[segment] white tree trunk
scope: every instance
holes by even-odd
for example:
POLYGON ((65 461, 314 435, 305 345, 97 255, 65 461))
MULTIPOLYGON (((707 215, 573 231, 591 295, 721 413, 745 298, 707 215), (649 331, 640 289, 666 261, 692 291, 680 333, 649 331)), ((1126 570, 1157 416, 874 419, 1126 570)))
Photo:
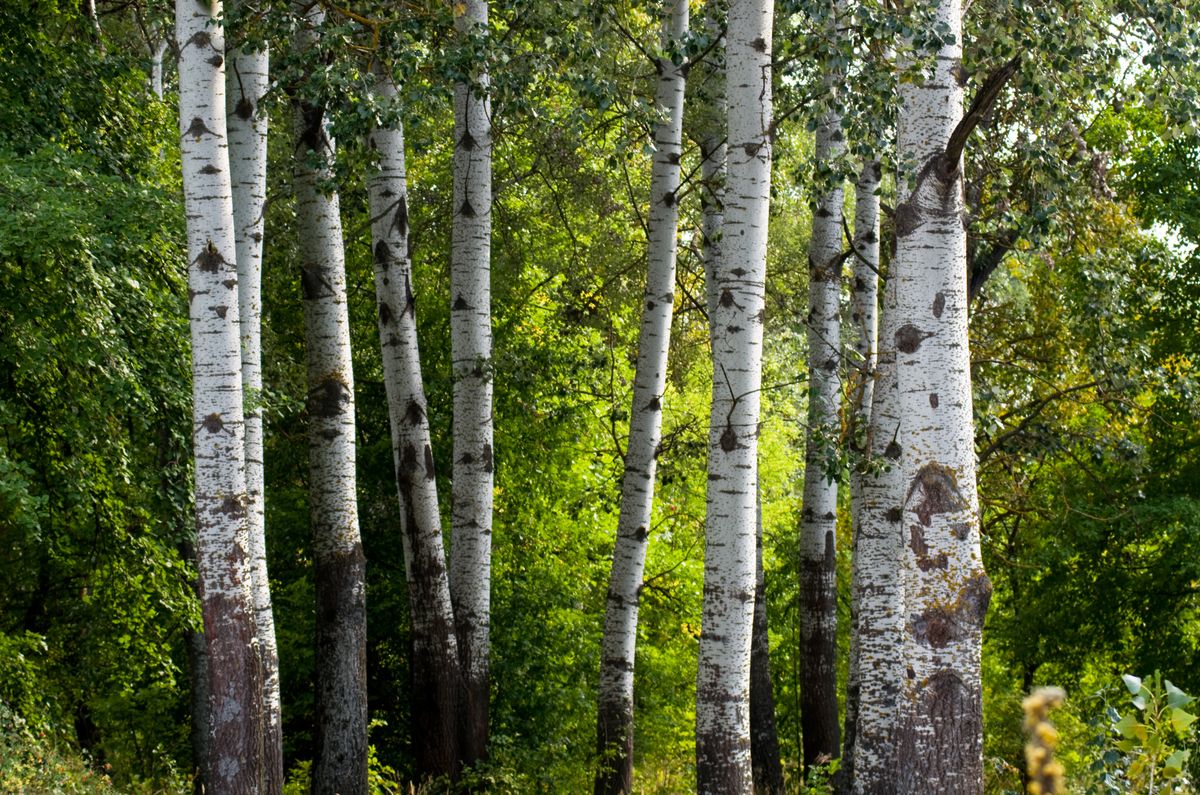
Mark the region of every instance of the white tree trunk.
POLYGON ((149 47, 151 59, 150 82, 150 88, 155 97, 161 100, 164 95, 164 56, 168 46, 167 40, 156 33, 156 39, 149 47))
MULTIPOLYGON (((392 127, 374 129, 369 144, 378 155, 378 167, 369 173, 368 181, 379 330, 402 523, 402 540, 409 591, 413 650, 413 723, 419 770, 428 775, 455 775, 458 762, 457 729, 461 677, 452 605, 446 568, 426 398, 424 393, 419 353, 409 240, 406 170, 403 131, 399 121, 392 127)), ((397 90, 390 77, 382 74, 376 76, 376 94, 392 101, 397 90)))
POLYGON ((262 682, 254 643, 255 625, 247 517, 243 403, 238 318, 238 274, 226 130, 224 87, 224 43, 221 28, 213 23, 221 11, 220 3, 199 5, 179 0, 176 9, 176 28, 180 49, 180 96, 181 146, 189 254, 189 314, 192 342, 194 455, 199 583, 209 667, 211 729, 208 785, 220 792, 258 792, 262 783, 262 682))
MULTIPOLYGON (((278 659, 266 556, 264 490, 261 337, 261 281, 267 160, 267 115, 258 107, 269 86, 268 54, 266 49, 246 52, 237 47, 226 54, 226 104, 236 240, 243 391, 246 402, 245 413, 246 474, 248 494, 249 553, 252 562, 258 649, 262 667, 265 715, 264 752, 268 794, 281 793, 284 780, 278 659)), ((161 91, 161 54, 159 50, 157 91, 161 91)))
POLYGON ((603 757, 594 786, 596 793, 631 793, 633 772, 634 672, 639 600, 651 522, 657 458, 661 441, 662 414, 675 290, 678 212, 685 78, 685 66, 674 64, 668 55, 673 46, 681 49, 689 20, 688 0, 675 0, 667 9, 663 23, 655 103, 665 120, 655 127, 648 224, 648 267, 633 388, 628 447, 625 455, 621 504, 607 602, 599 681, 598 748, 603 757))
POLYGON ((726 47, 729 151, 723 248, 724 262, 716 275, 717 295, 713 340, 714 382, 709 444, 705 577, 697 692, 697 781, 699 793, 749 794, 752 785, 748 701, 752 623, 754 603, 757 476, 757 441, 759 418, 771 151, 771 52, 773 4, 764 0, 731 0, 726 47))
MULTIPOLYGON (((451 254, 451 342, 454 380, 452 532, 450 583, 466 686, 463 725, 463 759, 468 765, 486 755, 488 730, 488 650, 494 455, 493 451, 490 274, 492 146, 488 74, 481 63, 473 75, 473 83, 460 82, 455 85, 454 197, 451 254)), ((464 0, 454 22, 462 38, 485 34, 489 20, 487 0, 464 0)))
POLYGON ((851 587, 851 631, 842 773, 842 782, 852 782, 860 684, 859 657, 860 574, 858 568, 860 534, 863 516, 863 478, 868 473, 871 453, 868 435, 875 384, 875 371, 878 354, 879 197, 877 193, 881 175, 879 161, 864 163, 856 185, 852 268, 851 319, 855 332, 854 349, 856 354, 847 367, 851 390, 853 432, 850 442, 858 460, 853 460, 850 475, 850 493, 854 570, 851 587))
MULTIPOLYGON (((843 255, 842 225, 843 185, 838 178, 818 198, 813 216, 808 258, 810 276, 807 327, 809 387, 803 501, 800 538, 800 625, 801 713, 804 765, 813 765, 820 757, 835 758, 840 752, 837 689, 837 615, 836 546, 838 488, 836 478, 836 447, 840 433, 841 381, 840 302, 843 255)), ((825 78, 830 106, 817 127, 814 157, 819 172, 839 169, 838 162, 845 149, 841 110, 841 70, 827 65, 825 78)), ((830 2, 829 36, 836 36, 840 3, 830 2)))
MULTIPOLYGON (((299 102, 295 108, 296 143, 294 177, 306 340, 310 460, 309 481, 317 607, 316 746, 312 784, 314 793, 366 793, 367 734, 365 598, 365 562, 359 532, 356 497, 354 393, 341 219, 337 192, 322 192, 333 177, 334 142, 329 138, 324 109, 299 102)), ((297 6, 304 15, 296 37, 296 50, 303 51, 315 44, 324 13, 304 2, 297 6)))
POLYGON ((898 127, 898 160, 913 167, 901 176, 896 215, 897 251, 893 266, 897 288, 895 344, 903 466, 904 656, 908 667, 903 682, 896 747, 899 790, 904 793, 982 793, 981 630, 992 588, 981 561, 967 317, 966 250, 960 157, 949 163, 945 154, 950 135, 962 117, 961 14, 960 0, 942 0, 937 7, 937 19, 951 34, 938 52, 935 73, 926 83, 901 82, 898 127))

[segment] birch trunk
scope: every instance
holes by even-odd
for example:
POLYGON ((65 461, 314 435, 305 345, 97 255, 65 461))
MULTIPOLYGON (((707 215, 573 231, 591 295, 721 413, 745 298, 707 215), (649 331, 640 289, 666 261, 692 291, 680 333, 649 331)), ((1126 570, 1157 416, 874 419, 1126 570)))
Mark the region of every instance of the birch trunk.
MULTIPOLYGON (((830 453, 840 434, 840 299, 843 256, 842 229, 843 186, 839 178, 818 197, 813 217, 808 259, 810 276, 807 327, 809 388, 803 501, 800 538, 800 628, 801 718, 804 767, 837 757, 840 751, 837 688, 837 612, 836 545, 838 489, 830 453)), ((830 107, 817 126, 814 157, 819 172, 836 173, 845 145, 839 109, 841 72, 827 65, 825 82, 830 94, 830 107)), ((829 36, 836 36, 837 16, 842 4, 830 2, 829 36)))
MULTIPOLYGON (((409 591, 412 636, 413 734, 420 773, 431 776, 458 775, 457 721, 461 686, 461 672, 443 543, 428 416, 420 364, 409 243, 406 171, 403 131, 399 122, 393 127, 373 129, 369 143, 378 156, 378 165, 368 178, 379 330, 402 524, 402 538, 409 591)), ((376 75, 377 95, 392 100, 397 91, 389 75, 376 75)))
POLYGON ((981 630, 992 588, 981 561, 967 320, 966 249, 960 156, 946 157, 947 144, 963 113, 960 0, 940 0, 936 18, 951 34, 937 52, 935 73, 926 83, 901 83, 898 125, 898 161, 913 164, 914 173, 903 175, 896 213, 897 250, 894 265, 897 292, 895 341, 900 427, 898 442, 903 454, 904 657, 908 666, 902 685, 896 743, 898 790, 903 793, 982 793, 981 630))
POLYGON ((602 758, 594 785, 597 795, 631 792, 633 783, 634 676, 639 598, 651 523, 657 456, 661 441, 662 403, 664 397, 675 288, 678 213, 677 194, 679 187, 686 67, 672 63, 668 53, 686 36, 689 19, 688 0, 677 0, 666 9, 661 38, 662 55, 657 60, 656 106, 665 118, 655 128, 648 225, 648 267, 633 388, 628 447, 624 462, 621 503, 607 602, 599 681, 598 748, 602 758))
MULTIPOLYGON (((852 749, 847 753, 852 792, 867 795, 884 795, 896 791, 892 747, 902 666, 896 651, 901 645, 902 584, 900 580, 901 539, 900 524, 903 479, 901 449, 898 443, 899 409, 896 375, 896 280, 888 280, 877 345, 866 447, 873 463, 885 465, 883 470, 866 468, 856 474, 859 495, 856 512, 852 596, 856 617, 854 631, 855 656, 851 676, 856 692, 852 749)), ((864 209, 857 202, 856 245, 867 260, 878 262, 878 232, 872 243, 870 230, 878 225, 878 196, 864 209)), ((867 179, 878 184, 878 176, 865 173, 859 184, 859 197, 867 198, 867 179)))
POLYGON ((723 248, 724 262, 716 275, 717 295, 713 342, 714 386, 709 440, 708 489, 704 591, 697 692, 697 782, 699 793, 749 794, 752 784, 749 727, 750 650, 754 603, 757 476, 757 436, 759 419, 767 230, 770 188, 771 120, 771 49, 773 5, 765 0, 731 0, 726 53, 729 152, 723 248))
POLYGON ((191 333, 193 385, 193 430, 199 586, 208 658, 211 730, 208 762, 209 784, 215 792, 259 792, 263 781, 262 736, 262 682, 255 645, 255 623, 248 535, 242 380, 238 322, 236 251, 226 130, 223 66, 224 46, 222 29, 213 23, 221 12, 220 3, 202 4, 179 0, 176 7, 176 28, 180 50, 180 95, 181 147, 189 257, 189 314, 191 333))
POLYGON ((750 699, 751 751, 754 791, 758 795, 783 795, 784 783, 775 715, 775 704, 771 674, 765 581, 763 562, 763 535, 761 501, 760 495, 757 511, 755 600, 752 637, 750 699))
POLYGON ((258 107, 269 86, 268 52, 264 49, 246 52, 237 47, 226 54, 226 103, 238 273, 238 287, 245 425, 246 471, 248 498, 249 553, 251 558, 258 648, 263 678, 265 718, 263 742, 268 795, 279 795, 284 783, 279 667, 266 556, 264 491, 261 337, 261 290, 263 219, 266 196, 267 142, 267 115, 258 107))
MULTIPOLYGON (((316 599, 316 751, 312 775, 313 793, 365 793, 367 789, 367 713, 366 690, 365 563, 359 532, 356 500, 354 394, 341 221, 337 193, 324 193, 321 186, 332 181, 333 142, 329 137, 323 108, 297 102, 295 109, 295 146, 294 175, 307 359, 309 434, 310 520, 312 524, 316 599)), ((299 52, 315 45, 324 14, 316 6, 298 5, 303 18, 294 43, 299 52)))
MULTIPOLYGON (((454 211, 451 248, 451 342, 454 379, 452 533, 450 583, 465 685, 461 730, 461 755, 467 766, 486 757, 489 726, 489 641, 491 548, 494 460, 493 456, 490 273, 492 146, 488 77, 485 66, 477 64, 473 83, 459 82, 455 87, 454 211)), ((456 5, 456 28, 463 39, 487 34, 488 0, 467 0, 456 5)))
POLYGON ((149 46, 151 60, 150 79, 150 89, 157 99, 162 100, 164 95, 164 56, 168 46, 166 39, 156 34, 156 38, 149 46))

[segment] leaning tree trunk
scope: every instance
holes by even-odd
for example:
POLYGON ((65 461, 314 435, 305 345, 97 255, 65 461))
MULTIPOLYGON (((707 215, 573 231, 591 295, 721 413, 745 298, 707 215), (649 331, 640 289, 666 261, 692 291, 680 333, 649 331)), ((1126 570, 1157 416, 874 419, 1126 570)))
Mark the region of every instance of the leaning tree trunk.
MULTIPOLYGON (((452 541, 450 583, 465 685, 461 719, 461 757, 467 766, 486 757, 489 719, 489 641, 491 546, 494 468, 493 452, 490 269, 492 146, 488 76, 484 64, 476 64, 472 81, 455 84, 454 211, 451 248, 451 351, 453 367, 452 541)), ((456 27, 465 41, 487 34, 488 0, 467 0, 456 5, 456 27)))
POLYGON ((661 438, 662 413, 675 287, 678 212, 677 193, 680 183, 685 67, 672 62, 668 52, 681 45, 689 24, 688 0, 675 0, 663 21, 661 46, 664 53, 657 60, 658 83, 655 102, 665 119, 655 127, 648 228, 648 267, 634 380, 628 446, 624 461, 621 504, 607 602, 599 681, 598 750, 601 756, 594 787, 597 795, 633 792, 634 673, 639 598, 651 523, 657 456, 661 438))
MULTIPOLYGON (((837 686, 837 611, 836 548, 838 487, 833 454, 840 434, 840 298, 843 255, 842 230, 843 187, 839 161, 846 147, 841 124, 839 70, 832 66, 825 67, 830 107, 817 126, 814 157, 818 170, 818 183, 824 185, 814 211, 808 257, 810 281, 807 319, 808 363, 808 418, 800 540, 800 626, 801 718, 804 767, 840 755, 837 686)), ((838 3, 830 3, 829 35, 836 36, 838 3)))
MULTIPOLYGON (((295 145, 294 177, 304 313, 308 380, 310 521, 312 526, 316 599, 316 750, 312 776, 313 793, 365 793, 367 789, 367 714, 366 685, 365 562, 359 534, 356 498, 354 393, 342 232, 338 195, 325 189, 332 180, 333 142, 329 137, 324 108, 298 102, 295 107, 295 145)), ((296 38, 297 52, 314 46, 324 13, 305 4, 298 6, 305 15, 296 38)))
POLYGON ((850 674, 854 712, 848 719, 846 760, 851 792, 867 795, 882 795, 894 791, 892 744, 902 661, 899 656, 902 600, 899 565, 902 553, 900 524, 903 477, 901 451, 898 441, 899 411, 895 364, 896 280, 888 281, 881 326, 875 318, 879 278, 867 265, 879 266, 878 218, 879 198, 875 195, 880 177, 877 164, 868 164, 860 177, 856 202, 855 247, 865 261, 855 268, 855 320, 860 329, 859 344, 869 342, 877 324, 880 330, 864 355, 862 363, 873 371, 865 377, 859 421, 867 421, 866 452, 870 457, 852 476, 852 499, 855 543, 852 580, 852 600, 854 616, 852 668, 850 674))
MULTIPOLYGON (((411 262, 408 251, 409 230, 404 139, 400 121, 393 126, 373 129, 369 143, 378 156, 378 165, 368 178, 379 330, 402 523, 402 539, 409 592, 412 642, 412 721, 418 768, 423 776, 457 776, 459 766, 457 727, 462 681, 444 551, 427 408, 420 365, 411 262)), ((376 95, 390 101, 395 100, 396 88, 389 75, 376 76, 376 95)))
POLYGON ((264 490, 261 337, 261 281, 267 160, 267 115, 259 106, 269 84, 267 50, 246 51, 237 48, 227 52, 226 103, 236 239, 243 392, 246 402, 245 413, 246 474, 248 494, 249 553, 251 557, 258 647, 263 678, 265 718, 263 742, 268 795, 279 795, 284 782, 279 668, 266 556, 264 490))
POLYGON ((914 172, 902 175, 895 216, 897 247, 893 267, 897 288, 895 344, 900 423, 898 442, 903 456, 904 657, 907 667, 900 696, 895 769, 900 793, 982 793, 981 633, 991 590, 981 559, 967 318, 966 252, 961 175, 961 140, 957 152, 949 145, 963 113, 960 0, 940 0, 935 18, 945 29, 932 78, 924 82, 901 82, 898 127, 898 161, 913 164, 914 172))
POLYGON ((193 395, 193 432, 199 587, 208 656, 211 729, 208 763, 209 785, 217 792, 259 792, 263 782, 262 737, 262 678, 254 645, 255 621, 247 514, 243 403, 238 318, 236 248, 226 131, 223 69, 224 45, 222 30, 215 22, 221 11, 220 3, 202 4, 179 0, 176 9, 176 29, 179 42, 181 147, 189 258, 189 313, 192 349, 193 395))
POLYGON ((726 55, 729 154, 724 232, 724 264, 716 273, 717 296, 712 357, 714 375, 709 447, 705 577, 697 689, 697 782, 699 793, 748 794, 752 786, 748 699, 755 578, 755 552, 757 492, 757 439, 759 418, 771 151, 771 51, 773 4, 766 0, 731 0, 729 14, 726 55))

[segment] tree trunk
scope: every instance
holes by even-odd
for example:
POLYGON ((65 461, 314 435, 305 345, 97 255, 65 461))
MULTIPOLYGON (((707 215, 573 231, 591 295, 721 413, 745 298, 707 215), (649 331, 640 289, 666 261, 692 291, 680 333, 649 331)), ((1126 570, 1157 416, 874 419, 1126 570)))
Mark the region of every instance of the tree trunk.
MULTIPOLYGON (((836 546, 838 490, 836 448, 840 434, 840 298, 843 255, 842 228, 843 184, 838 175, 845 142, 841 126, 839 69, 825 66, 830 107, 817 126, 814 157, 824 192, 819 195, 813 216, 808 258, 810 276, 807 326, 809 386, 803 502, 800 538, 800 623, 801 716, 804 768, 837 757, 840 752, 837 688, 837 609, 836 546)), ((829 36, 835 36, 841 4, 830 3, 829 36)))
MULTIPOLYGON (((307 358, 310 514, 313 536, 316 601, 316 752, 312 774, 312 792, 347 795, 367 792, 367 712, 366 689, 365 564, 359 533, 356 499, 354 393, 341 222, 337 192, 323 193, 323 185, 332 181, 333 142, 329 137, 323 108, 297 102, 295 109, 296 142, 294 176, 307 358)), ((298 52, 315 44, 324 14, 316 7, 301 3, 302 21, 295 39, 298 52)))
POLYGON ((729 128, 728 197, 723 235, 724 261, 716 274, 717 296, 713 344, 713 397, 709 439, 708 492, 703 609, 697 684, 697 782, 699 793, 748 794, 752 785, 749 728, 750 653, 754 603, 757 488, 757 439, 759 418, 767 229, 770 190, 771 118, 771 49, 773 5, 765 0, 731 0, 726 51, 729 128))
POLYGON ((607 601, 599 683, 598 748, 602 759, 595 783, 596 795, 631 793, 633 776, 634 676, 639 598, 651 523, 657 457, 661 438, 662 411, 674 301, 677 243, 678 204, 676 197, 680 182, 685 67, 673 64, 667 53, 681 43, 688 29, 689 11, 687 0, 677 0, 665 10, 661 43, 663 53, 657 60, 658 81, 655 103, 666 119, 655 127, 648 228, 648 268, 632 397, 629 438, 624 464, 621 505, 607 601))
MULTIPOLYGON (((903 478, 901 452, 898 442, 899 410, 896 376, 896 284, 894 278, 888 282, 877 347, 873 378, 866 381, 871 397, 866 444, 871 463, 885 465, 885 470, 864 466, 853 475, 852 494, 858 494, 852 509, 855 520, 855 542, 852 584, 852 600, 855 616, 851 681, 856 695, 852 736, 847 738, 847 760, 852 793, 884 795, 895 791, 892 745, 902 664, 896 650, 901 647, 902 595, 899 569, 902 552, 900 521, 903 478)), ((856 249, 870 263, 878 263, 878 197, 870 196, 869 186, 879 184, 879 173, 864 171, 859 183, 856 205, 856 249)), ((862 273, 866 289, 854 291, 859 325, 869 333, 871 303, 866 297, 874 274, 862 273)))
POLYGON ((156 34, 156 38, 149 46, 151 60, 150 81, 150 88, 155 97, 162 100, 164 95, 164 56, 168 46, 166 39, 156 34))
MULTIPOLYGON (((191 743, 193 755, 193 791, 198 795, 211 791, 210 778, 207 767, 210 756, 211 725, 209 679, 207 649, 203 630, 197 632, 185 626, 184 635, 188 664, 190 690, 191 732, 191 743)), ((179 544, 180 557, 187 563, 193 566, 197 565, 195 546, 190 541, 179 544)), ((199 580, 189 578, 188 585, 199 598, 199 580)))
POLYGON ((898 162, 914 164, 914 172, 902 175, 895 218, 897 249, 893 267, 897 284, 896 344, 900 426, 898 442, 903 454, 904 657, 908 666, 901 693, 896 744, 898 789, 904 793, 982 793, 981 630, 992 588, 981 561, 967 320, 966 250, 960 155, 946 156, 947 144, 962 115, 961 14, 960 0, 940 0, 936 19, 949 33, 937 53, 936 70, 928 82, 901 82, 898 127, 898 162))
MULTIPOLYGON (((456 776, 459 768, 457 726, 462 680, 444 551, 429 425, 419 355, 411 263, 408 251, 408 209, 403 129, 398 121, 394 127, 374 129, 369 140, 378 157, 378 167, 369 174, 368 181, 379 329, 402 525, 401 529, 410 601, 412 643, 413 733, 419 769, 423 776, 456 776)), ((397 91, 389 75, 376 76, 376 94, 392 100, 397 91)))
POLYGON ((756 578, 751 657, 750 708, 751 749, 754 789, 755 795, 784 795, 784 783, 775 715, 775 702, 771 675, 765 580, 763 561, 763 529, 760 495, 757 514, 756 553, 756 578))
MULTIPOLYGON (((261 288, 263 221, 266 196, 267 145, 267 115, 258 108, 269 85, 267 50, 245 52, 237 47, 226 53, 226 104, 238 271, 238 290, 243 382, 248 503, 249 553, 252 566, 258 650, 263 678, 265 719, 263 742, 268 795, 281 793, 284 781, 278 659, 266 556, 264 490, 261 337, 261 288)), ((161 57, 159 61, 159 86, 161 91, 161 57)))
MULTIPOLYGON (((450 584, 465 686, 461 718, 461 756, 467 766, 487 756, 490 690, 488 673, 492 512, 494 469, 492 412, 490 269, 492 147, 488 77, 485 65, 476 63, 472 81, 455 84, 454 209, 451 250, 451 343, 454 379, 452 533, 450 584)), ((462 39, 486 35, 488 27, 487 0, 466 0, 456 6, 456 27, 462 39)))
POLYGON ((241 361, 238 328, 236 249, 226 132, 223 68, 224 45, 222 29, 214 23, 221 11, 220 3, 202 5, 179 0, 176 9, 176 27, 180 48, 180 95, 181 147, 189 256, 189 313, 192 343, 194 456, 199 586, 208 655, 212 730, 208 765, 214 792, 259 792, 264 781, 260 739, 263 727, 262 678, 254 643, 255 626, 248 530, 241 361))

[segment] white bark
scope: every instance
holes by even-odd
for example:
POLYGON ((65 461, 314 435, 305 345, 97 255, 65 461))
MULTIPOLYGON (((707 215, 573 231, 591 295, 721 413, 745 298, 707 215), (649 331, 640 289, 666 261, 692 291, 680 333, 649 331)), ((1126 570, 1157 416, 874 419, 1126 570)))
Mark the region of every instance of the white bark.
MULTIPOLYGON (((379 330, 402 523, 402 540, 409 591, 413 647, 414 718, 420 730, 416 740, 423 773, 448 772, 454 770, 459 664, 454 618, 446 569, 426 397, 424 393, 419 354, 411 260, 409 256, 407 186, 403 128, 398 120, 394 126, 373 129, 369 142, 379 158, 368 178, 379 330)), ((388 75, 378 74, 374 91, 389 100, 396 96, 396 87, 388 75)))
MULTIPOLYGON (((488 645, 494 457, 493 453, 490 273, 492 146, 488 75, 481 64, 473 76, 474 82, 455 85, 454 195, 451 252, 451 348, 454 379, 452 537, 450 584, 459 635, 459 650, 467 683, 468 728, 465 755, 468 764, 486 752, 488 645)), ((489 21, 487 0, 465 0, 455 21, 459 34, 465 38, 485 32, 489 21)))
POLYGON ((223 68, 224 44, 221 28, 213 24, 221 6, 179 0, 176 9, 176 28, 180 49, 180 94, 181 146, 189 254, 189 316, 192 342, 193 416, 199 582, 209 662, 211 734, 208 784, 218 791, 241 792, 259 788, 262 772, 260 737, 262 716, 261 680, 253 640, 255 634, 247 516, 243 404, 238 318, 236 249, 226 132, 223 68))
POLYGON ((149 46, 151 59, 150 86, 152 92, 159 100, 163 99, 164 93, 164 56, 169 44, 164 37, 159 36, 149 46))
MULTIPOLYGON (((338 194, 322 190, 333 178, 334 143, 329 136, 323 108, 298 103, 295 116, 296 147, 294 173, 307 358, 309 437, 309 486, 317 603, 317 744, 312 786, 315 793, 366 791, 367 717, 365 669, 365 565, 359 532, 356 497, 354 392, 342 233, 338 194)), ((302 51, 314 45, 324 14, 316 7, 300 3, 304 18, 296 36, 296 49, 302 51)))
POLYGON ((960 0, 941 0, 936 17, 951 33, 938 52, 935 72, 929 81, 901 83, 898 146, 899 162, 912 164, 913 170, 901 176, 896 214, 897 250, 893 266, 897 285, 897 325, 895 333, 900 424, 899 443, 903 453, 904 656, 908 666, 900 699, 900 723, 896 747, 899 791, 906 793, 982 793, 982 729, 980 669, 981 628, 992 588, 981 561, 967 322, 966 243, 960 162, 946 162, 946 145, 963 112, 960 0))
MULTIPOLYGON (((266 558, 264 494, 261 335, 261 290, 263 219, 266 196, 267 147, 267 115, 258 108, 270 82, 267 50, 246 52, 236 48, 226 54, 226 104, 237 257, 243 392, 246 400, 245 417, 246 473, 248 496, 249 552, 252 566, 258 650, 262 664, 265 716, 264 750, 269 794, 281 792, 284 783, 281 712, 277 648, 266 558)), ((157 58, 159 87, 155 90, 161 92, 161 49, 157 58)))
MULTIPOLYGON (((820 757, 835 757, 840 753, 837 693, 837 644, 836 541, 838 486, 828 462, 837 460, 835 449, 840 432, 841 379, 840 302, 843 255, 842 225, 843 185, 840 179, 821 186, 827 189, 818 196, 813 216, 808 258, 810 276, 807 327, 809 385, 803 502, 800 538, 800 585, 801 699, 804 764, 811 765, 820 757)), ((816 130, 814 159, 818 166, 818 181, 825 182, 821 172, 837 173, 846 146, 841 125, 841 70, 828 66, 825 78, 830 104, 816 130)), ((829 36, 836 36, 840 3, 830 2, 829 36)))
POLYGON ((648 266, 634 379, 628 444, 624 462, 621 504, 607 601, 599 684, 599 750, 607 755, 596 780, 596 792, 630 792, 632 786, 633 708, 634 670, 639 598, 651 523, 657 458, 661 441, 662 415, 675 289, 678 211, 685 79, 685 65, 672 63, 668 52, 686 36, 689 19, 688 0, 676 0, 668 8, 663 24, 655 103, 664 120, 655 127, 648 224, 648 266))
POLYGON ((713 339, 714 382, 709 447, 705 577, 697 693, 697 782, 700 793, 750 793, 752 778, 750 752, 748 693, 755 576, 757 461, 771 152, 771 51, 773 4, 764 0, 731 0, 726 41, 729 152, 723 241, 725 262, 716 275, 717 297, 713 339))

